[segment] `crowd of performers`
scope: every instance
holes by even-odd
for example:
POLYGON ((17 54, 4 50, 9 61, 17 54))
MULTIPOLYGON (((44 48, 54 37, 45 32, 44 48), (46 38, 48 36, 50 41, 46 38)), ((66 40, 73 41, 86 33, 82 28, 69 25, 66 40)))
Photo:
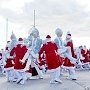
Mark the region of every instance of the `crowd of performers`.
POLYGON ((68 75, 67 79, 73 80, 77 80, 76 72, 75 72, 77 68, 81 69, 79 70, 90 69, 90 50, 85 47, 87 46, 79 46, 78 48, 74 48, 72 38, 71 38, 72 36, 70 32, 67 32, 65 40, 63 42, 62 37, 63 33, 61 29, 59 28, 58 27, 55 31, 56 37, 53 42, 51 39, 51 36, 49 35, 46 36, 45 40, 40 39, 39 32, 34 26, 28 37, 29 38, 20 38, 17 40, 16 36, 12 33, 11 37, 11 41, 7 41, 7 44, 4 51, 4 49, 1 49, 0 54, 0 72, 5 75, 8 82, 15 82, 18 84, 25 84, 26 80, 28 79, 32 79, 36 77, 38 79, 42 79, 44 78, 44 74, 49 73, 50 75, 50 82, 51 84, 56 83, 62 83, 62 81, 60 78, 63 71, 63 70, 67 70, 68 71, 68 75))

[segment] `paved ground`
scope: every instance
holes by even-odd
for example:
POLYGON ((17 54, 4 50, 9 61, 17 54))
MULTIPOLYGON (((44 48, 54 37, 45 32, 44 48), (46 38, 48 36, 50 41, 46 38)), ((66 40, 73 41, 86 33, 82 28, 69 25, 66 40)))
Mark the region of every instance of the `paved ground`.
POLYGON ((75 81, 66 80, 67 73, 64 74, 61 78, 63 82, 62 84, 50 84, 49 81, 49 76, 47 73, 44 77, 44 79, 38 80, 28 80, 23 87, 23 85, 18 85, 15 83, 10 83, 6 82, 6 80, 4 76, 0 76, 0 90, 90 90, 90 71, 77 71, 77 75, 78 79, 79 80, 75 81))

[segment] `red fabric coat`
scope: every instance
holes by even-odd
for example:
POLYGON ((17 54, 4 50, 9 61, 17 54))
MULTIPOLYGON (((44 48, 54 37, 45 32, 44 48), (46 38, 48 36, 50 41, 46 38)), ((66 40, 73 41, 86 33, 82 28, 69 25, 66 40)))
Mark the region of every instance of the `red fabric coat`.
POLYGON ((12 62, 13 59, 10 58, 6 60, 6 66, 5 64, 4 68, 9 68, 14 66, 12 62))
POLYGON ((88 50, 86 51, 83 49, 81 49, 81 52, 82 56, 86 59, 80 61, 84 61, 82 62, 85 63, 89 62, 88 58, 89 60, 88 55, 88 50))
POLYGON ((90 48, 88 51, 88 59, 90 63, 90 48))
MULTIPOLYGON (((67 42, 66 46, 69 46, 71 49, 71 53, 73 55, 71 56, 75 58, 74 47, 73 49, 73 44, 72 40, 71 40, 67 42)), ((72 64, 68 58, 65 58, 64 66, 68 66, 69 67, 74 66, 74 64, 72 64)))
MULTIPOLYGON (((11 58, 6 58, 6 65, 4 65, 4 68, 10 68, 14 66, 13 62, 12 64, 13 59, 11 58)), ((9 48, 7 46, 5 50, 9 51, 9 48)), ((9 52, 8 51, 8 53, 9 53, 9 52)))
POLYGON ((40 60, 40 56, 45 50, 46 58, 46 62, 48 69, 54 69, 60 66, 60 62, 58 56, 55 51, 57 51, 58 48, 57 48, 56 44, 52 42, 47 42, 49 43, 44 44, 40 50, 39 53, 39 58, 40 60))
POLYGON ((12 49, 10 54, 12 57, 15 53, 16 56, 14 62, 15 62, 14 67, 14 69, 24 69, 26 64, 26 63, 23 64, 19 61, 22 60, 24 56, 27 51, 27 49, 25 45, 19 44, 17 46, 12 49))

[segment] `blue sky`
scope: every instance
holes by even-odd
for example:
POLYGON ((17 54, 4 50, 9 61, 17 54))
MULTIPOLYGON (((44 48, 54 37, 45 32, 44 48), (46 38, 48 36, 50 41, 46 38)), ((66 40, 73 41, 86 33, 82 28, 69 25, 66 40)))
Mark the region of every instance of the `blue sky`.
POLYGON ((89 40, 90 36, 90 4, 90 0, 0 0, 0 44, 1 42, 0 48, 5 46, 6 40, 6 20, 8 17, 8 41, 10 38, 10 34, 11 36, 12 30, 16 35, 18 37, 26 37, 28 36, 28 32, 32 26, 33 24, 33 11, 35 8, 36 12, 36 27, 39 29, 41 38, 43 38, 44 39, 47 34, 51 34, 51 35, 54 39, 55 35, 55 33, 54 33, 56 28, 58 27, 62 29, 64 33, 63 36, 65 36, 66 32, 69 31, 70 31, 73 37, 76 46, 77 45, 78 47, 77 43, 80 44, 84 44, 84 43, 89 46, 90 44, 88 40, 89 40))

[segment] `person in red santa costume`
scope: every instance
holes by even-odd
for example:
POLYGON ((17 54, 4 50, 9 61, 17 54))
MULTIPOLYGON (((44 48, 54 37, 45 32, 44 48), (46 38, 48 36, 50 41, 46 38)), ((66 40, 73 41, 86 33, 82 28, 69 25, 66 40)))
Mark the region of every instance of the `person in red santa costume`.
POLYGON ((90 63, 90 47, 88 50, 88 59, 90 63))
MULTIPOLYGON (((67 79, 74 80, 76 80, 77 79, 75 71, 75 65, 70 62, 69 58, 66 57, 63 65, 64 65, 67 70, 68 68, 69 74, 69 75, 67 79)), ((67 32, 65 43, 65 46, 69 48, 71 51, 72 58, 73 56, 75 59, 74 47, 73 46, 73 42, 71 38, 71 33, 69 32, 67 32)))
POLYGON ((6 75, 7 79, 8 82, 13 81, 14 77, 14 70, 13 57, 10 56, 10 50, 11 52, 10 47, 10 41, 7 41, 7 43, 5 51, 6 59, 4 63, 4 70, 6 71, 6 75))
POLYGON ((81 53, 83 57, 83 59, 81 59, 81 60, 85 69, 86 67, 88 69, 89 68, 90 69, 89 59, 88 54, 88 48, 87 50, 86 46, 83 46, 81 49, 81 53))
POLYGON ((48 70, 50 73, 51 82, 50 80, 51 85, 53 83, 62 83, 62 80, 61 82, 59 75, 60 77, 60 63, 58 57, 59 55, 57 53, 57 49, 58 49, 55 43, 51 41, 51 37, 52 36, 48 35, 46 37, 46 43, 44 44, 43 45, 40 50, 39 53, 39 59, 41 59, 41 54, 44 52, 46 55, 46 61, 48 70))
POLYGON ((4 67, 5 57, 5 53, 3 49, 1 49, 0 52, 0 73, 3 74, 4 74, 4 67))
POLYGON ((23 84, 25 83, 25 73, 23 69, 25 68, 25 63, 22 64, 20 61, 21 61, 27 51, 27 49, 25 45, 23 43, 23 39, 21 38, 19 38, 16 46, 11 50, 10 54, 11 56, 15 55, 15 62, 14 60, 15 64, 14 65, 15 73, 18 79, 17 80, 17 84, 20 84, 18 83, 23 84))

